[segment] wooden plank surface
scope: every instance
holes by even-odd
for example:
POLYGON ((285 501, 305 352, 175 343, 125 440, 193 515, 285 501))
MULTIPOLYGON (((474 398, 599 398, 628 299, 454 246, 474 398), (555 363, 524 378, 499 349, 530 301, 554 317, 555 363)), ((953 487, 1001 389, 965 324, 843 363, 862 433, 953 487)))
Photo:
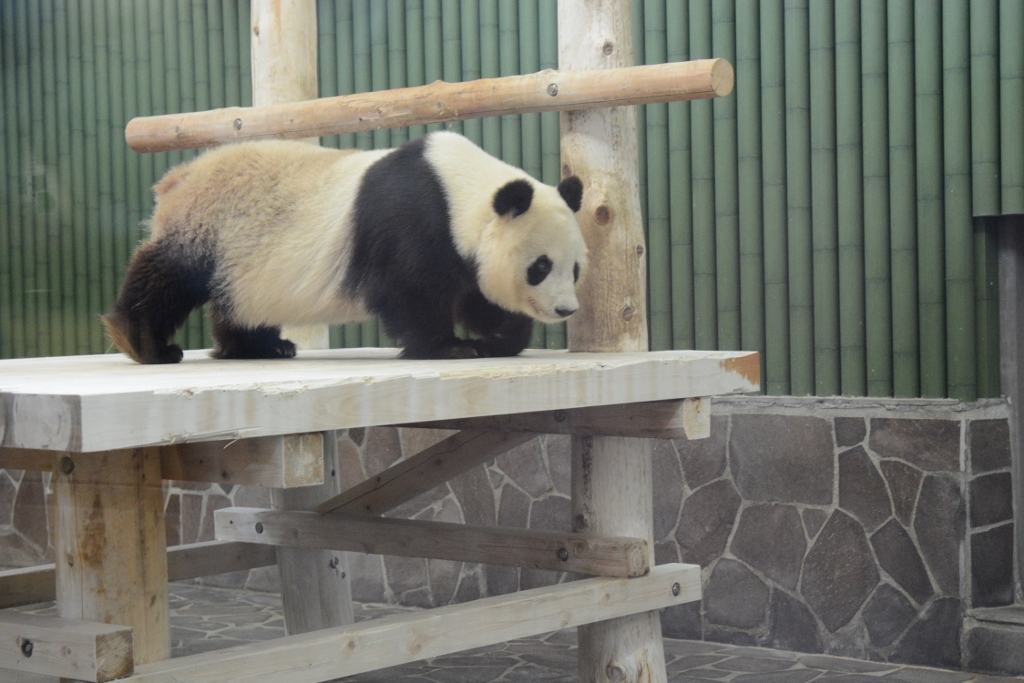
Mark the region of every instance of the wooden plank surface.
POLYGON ((129 675, 133 672, 132 629, 123 626, 32 615, 5 610, 0 612, 0 670, 6 669, 101 683, 129 675))
POLYGON ((634 579, 593 578, 472 601, 468 603, 403 614, 341 627, 136 667, 136 673, 123 683, 314 683, 466 650, 606 619, 686 603, 700 598, 700 568, 696 565, 670 564, 654 567, 648 576, 634 579))
POLYGON ((209 359, 203 351, 186 352, 184 363, 167 366, 142 366, 118 354, 0 361, 0 415, 3 446, 91 452, 125 447, 223 439, 550 410, 748 392, 759 388, 756 352, 668 351, 645 353, 572 353, 544 350, 528 351, 514 358, 435 361, 398 360, 394 349, 340 349, 300 352, 297 359, 273 361, 230 361, 209 359))
POLYGON ((215 514, 215 532, 218 539, 289 547, 322 548, 377 554, 427 558, 573 572, 603 576, 636 577, 649 571, 652 551, 646 539, 602 537, 593 535, 496 527, 483 527, 441 522, 333 514, 319 515, 313 512, 285 511, 235 507, 218 510, 215 514))

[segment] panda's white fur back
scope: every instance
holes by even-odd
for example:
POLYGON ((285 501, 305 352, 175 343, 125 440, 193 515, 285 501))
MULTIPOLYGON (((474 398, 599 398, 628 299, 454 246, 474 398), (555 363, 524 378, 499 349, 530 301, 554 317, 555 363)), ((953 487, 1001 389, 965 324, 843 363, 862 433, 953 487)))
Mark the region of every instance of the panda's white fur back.
POLYGON ((344 296, 341 282, 351 251, 352 207, 365 169, 392 150, 368 151, 338 151, 293 141, 274 141, 229 145, 205 153, 156 185, 157 207, 151 224, 154 239, 180 225, 189 230, 215 229, 221 260, 216 286, 222 288, 232 302, 235 319, 249 325, 292 325, 347 322, 369 317, 361 303, 344 296), (190 217, 200 211, 203 215, 202 223, 190 217))

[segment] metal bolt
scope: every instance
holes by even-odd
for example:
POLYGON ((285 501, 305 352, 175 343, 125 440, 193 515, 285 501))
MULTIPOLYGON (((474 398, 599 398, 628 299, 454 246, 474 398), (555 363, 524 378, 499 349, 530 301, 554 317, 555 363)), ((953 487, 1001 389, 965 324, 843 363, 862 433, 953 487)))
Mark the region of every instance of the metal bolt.
POLYGON ((563 547, 558 549, 557 554, 560 561, 565 562, 569 559, 569 551, 563 547))
POLYGON ((257 522, 255 525, 255 529, 256 533, 261 534, 262 534, 264 530, 264 526, 261 522, 257 522))
POLYGON ((613 42, 609 41, 604 43, 602 50, 603 54, 607 56, 612 54, 614 47, 613 42))
POLYGON ((622 318, 625 322, 629 322, 634 318, 635 309, 631 306, 626 306, 622 312, 622 318))
POLYGON ((679 583, 674 583, 671 588, 672 595, 676 597, 678 597, 679 596, 681 591, 681 587, 679 583))
POLYGON ((234 120, 234 128, 236 131, 241 130, 243 124, 242 120, 239 118, 234 120))
POLYGON ((34 646, 33 642, 30 640, 24 640, 21 645, 21 652, 26 658, 30 658, 33 654, 34 646))
POLYGON ((548 95, 553 97, 557 96, 558 92, 558 85, 553 83, 548 86, 547 91, 548 95))
POLYGON ((567 418, 567 414, 566 414, 565 410, 558 410, 554 411, 553 417, 555 421, 560 423, 564 422, 567 418))
POLYGON ((606 669, 606 674, 609 680, 614 683, 619 683, 625 680, 625 672, 621 667, 614 664, 609 664, 606 669))
POLYGON ((71 457, 65 456, 60 459, 59 463, 59 467, 62 473, 66 475, 71 475, 75 468, 75 464, 71 457))

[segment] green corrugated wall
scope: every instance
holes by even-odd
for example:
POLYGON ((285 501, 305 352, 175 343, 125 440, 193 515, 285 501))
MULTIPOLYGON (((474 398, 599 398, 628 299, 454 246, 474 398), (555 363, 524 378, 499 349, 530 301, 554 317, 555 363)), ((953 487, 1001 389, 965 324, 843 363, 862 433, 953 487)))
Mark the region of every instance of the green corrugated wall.
MULTIPOLYGON (((1002 214, 1024 214, 1024 2, 1016 0, 635 0, 636 61, 640 64, 724 56, 737 67, 736 89, 726 100, 646 106, 640 110, 641 193, 648 239, 651 348, 758 349, 766 393, 970 398, 999 395, 996 240, 1002 214)), ((250 103, 248 3, 243 0, 2 0, 0 12, 0 358, 107 351, 98 317, 111 303, 133 245, 143 237, 153 181, 191 153, 136 155, 123 144, 123 125, 134 116, 250 103)), ((319 0, 320 84, 322 96, 529 72, 558 66, 554 0, 319 0)), ((493 152, 551 184, 559 179, 558 116, 533 114, 463 122, 454 126, 493 152)), ((325 137, 323 145, 369 147, 398 145, 438 126, 325 137)), ((331 333, 334 345, 389 344, 374 323, 341 326, 331 333)), ((538 326, 532 343, 553 348, 565 346, 565 326, 538 326)), ((189 347, 209 344, 203 317, 195 314, 181 337, 189 347)))

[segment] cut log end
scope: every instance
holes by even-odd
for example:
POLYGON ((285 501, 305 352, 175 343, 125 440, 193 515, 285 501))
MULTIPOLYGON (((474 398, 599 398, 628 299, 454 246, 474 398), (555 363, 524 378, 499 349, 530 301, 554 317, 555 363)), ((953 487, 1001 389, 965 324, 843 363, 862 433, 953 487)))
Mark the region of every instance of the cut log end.
POLYGON ((715 59, 711 71, 711 78, 712 88, 716 97, 723 97, 728 95, 733 91, 735 77, 734 70, 731 64, 727 59, 715 59))

